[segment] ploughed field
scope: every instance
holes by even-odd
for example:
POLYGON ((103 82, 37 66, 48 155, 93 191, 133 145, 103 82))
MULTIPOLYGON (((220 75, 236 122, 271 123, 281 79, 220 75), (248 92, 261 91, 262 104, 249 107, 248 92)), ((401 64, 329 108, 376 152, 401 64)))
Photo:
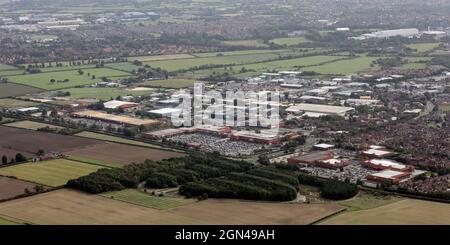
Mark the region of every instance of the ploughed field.
POLYGON ((25 194, 25 189, 28 189, 29 191, 33 191, 36 184, 16 179, 13 178, 3 177, 0 176, 0 200, 3 200, 12 198, 25 194))
POLYGON ((22 85, 18 84, 8 83, 0 83, 0 98, 3 98, 13 96, 17 96, 21 95, 37 93, 41 91, 43 91, 42 90, 32 87, 22 85))

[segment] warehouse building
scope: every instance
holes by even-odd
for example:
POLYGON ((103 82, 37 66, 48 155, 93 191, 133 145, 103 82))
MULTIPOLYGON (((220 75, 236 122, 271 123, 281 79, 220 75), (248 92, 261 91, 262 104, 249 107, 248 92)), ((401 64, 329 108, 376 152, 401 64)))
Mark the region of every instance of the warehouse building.
POLYGON ((411 176, 411 172, 405 172, 390 170, 383 170, 383 171, 368 175, 366 178, 367 178, 367 180, 379 183, 393 184, 397 184, 401 181, 407 179, 411 176))
POLYGON ((112 100, 104 103, 104 107, 107 109, 128 109, 135 108, 139 105, 138 103, 128 102, 116 100, 112 100))
POLYGON ((286 109, 286 112, 298 114, 301 113, 310 113, 322 115, 329 115, 344 116, 348 113, 354 110, 354 108, 350 107, 335 106, 316 104, 307 104, 304 103, 296 105, 290 107, 286 109))
POLYGON ((390 170, 404 172, 410 172, 414 171, 414 167, 412 166, 405 165, 392 160, 386 159, 373 159, 369 160, 363 161, 363 165, 373 169, 376 170, 390 170))
POLYGON ((343 159, 336 155, 336 151, 330 150, 328 151, 320 151, 300 156, 294 156, 287 159, 288 163, 293 164, 299 164, 315 166, 330 169, 338 169, 349 165, 349 159, 343 159))
POLYGON ((88 119, 95 120, 129 126, 150 126, 160 124, 160 122, 156 120, 146 119, 142 119, 126 116, 110 114, 104 112, 89 110, 84 110, 86 111, 74 112, 70 114, 70 115, 75 118, 84 118, 88 119))

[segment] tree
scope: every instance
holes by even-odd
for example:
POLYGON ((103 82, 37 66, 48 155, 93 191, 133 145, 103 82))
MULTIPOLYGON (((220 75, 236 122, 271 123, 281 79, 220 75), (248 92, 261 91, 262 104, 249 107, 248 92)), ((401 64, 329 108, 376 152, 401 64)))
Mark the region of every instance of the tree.
POLYGON ((38 156, 42 156, 46 153, 45 152, 43 149, 39 149, 36 154, 38 156))
POLYGON ((83 75, 84 73, 84 71, 80 69, 79 68, 78 73, 79 75, 83 75))
POLYGON ((19 163, 21 162, 25 162, 27 160, 21 153, 17 153, 15 157, 15 162, 19 163))
POLYGON ((3 155, 2 158, 2 164, 4 165, 8 163, 8 160, 6 155, 3 155))
POLYGON ((38 193, 43 192, 44 191, 44 187, 41 185, 35 185, 34 188, 35 192, 38 193))
POLYGON ((270 163, 270 161, 267 155, 265 154, 261 154, 263 155, 259 155, 258 159, 258 163, 262 164, 263 165, 269 165, 270 163))

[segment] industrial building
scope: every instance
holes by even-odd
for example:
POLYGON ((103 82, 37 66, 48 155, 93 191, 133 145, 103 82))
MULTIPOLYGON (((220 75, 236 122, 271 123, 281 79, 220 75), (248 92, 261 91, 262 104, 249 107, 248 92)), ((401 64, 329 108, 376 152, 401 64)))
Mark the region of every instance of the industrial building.
POLYGON ((376 170, 391 170, 403 172, 410 172, 414 171, 414 167, 412 166, 405 165, 392 160, 386 159, 370 159, 372 160, 367 160, 362 162, 363 165, 373 169, 376 170))
POLYGON ((368 175, 367 180, 379 183, 396 184, 405 179, 407 179, 411 176, 411 172, 405 172, 390 170, 383 170, 383 171, 368 175))
POLYGON ((102 112, 90 110, 84 110, 86 111, 74 112, 70 114, 70 115, 75 118, 83 118, 102 121, 107 122, 130 126, 150 126, 160 124, 160 122, 156 120, 145 119, 141 119, 127 116, 123 116, 105 113, 106 112, 102 112))
POLYGON ((138 103, 128 102, 116 100, 112 100, 104 103, 104 107, 107 109, 126 109, 135 108, 139 105, 138 103))
POLYGON ((370 146, 368 150, 362 151, 361 154, 366 157, 373 158, 383 158, 390 157, 395 155, 395 153, 391 151, 388 151, 385 147, 372 145, 373 146, 370 146))
POLYGON ((303 103, 301 104, 295 105, 290 107, 286 109, 286 112, 288 112, 297 114, 302 113, 308 113, 308 115, 316 115, 320 116, 329 115, 344 116, 349 112, 353 111, 355 109, 351 107, 334 106, 317 104, 307 104, 303 103))
POLYGON ((330 150, 328 151, 320 151, 300 156, 295 156, 287 159, 288 164, 299 164, 310 165, 324 168, 333 169, 338 169, 349 165, 349 159, 343 159, 336 155, 336 151, 330 150))

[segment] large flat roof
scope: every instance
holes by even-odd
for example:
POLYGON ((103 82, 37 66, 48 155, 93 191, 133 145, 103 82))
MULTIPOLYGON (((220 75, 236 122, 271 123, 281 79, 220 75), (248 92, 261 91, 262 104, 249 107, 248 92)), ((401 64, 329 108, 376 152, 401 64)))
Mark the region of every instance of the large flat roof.
POLYGON ((403 172, 391 170, 384 170, 382 171, 377 173, 371 174, 371 176, 385 178, 389 179, 404 175, 405 173, 403 172))
POLYGON ((329 105, 313 104, 309 104, 303 103, 301 104, 295 105, 290 107, 285 110, 288 111, 297 111, 312 112, 330 114, 342 114, 355 109, 351 107, 333 106, 329 105))
POLYGON ((114 122, 116 123, 127 124, 136 126, 147 125, 157 124, 160 122, 156 120, 146 119, 142 119, 126 116, 110 114, 104 112, 98 111, 88 110, 77 112, 71 113, 76 116, 95 119, 114 122))
POLYGON ((397 169, 403 169, 408 167, 405 165, 392 160, 384 159, 373 159, 369 161, 372 164, 381 166, 385 167, 389 167, 397 169))

